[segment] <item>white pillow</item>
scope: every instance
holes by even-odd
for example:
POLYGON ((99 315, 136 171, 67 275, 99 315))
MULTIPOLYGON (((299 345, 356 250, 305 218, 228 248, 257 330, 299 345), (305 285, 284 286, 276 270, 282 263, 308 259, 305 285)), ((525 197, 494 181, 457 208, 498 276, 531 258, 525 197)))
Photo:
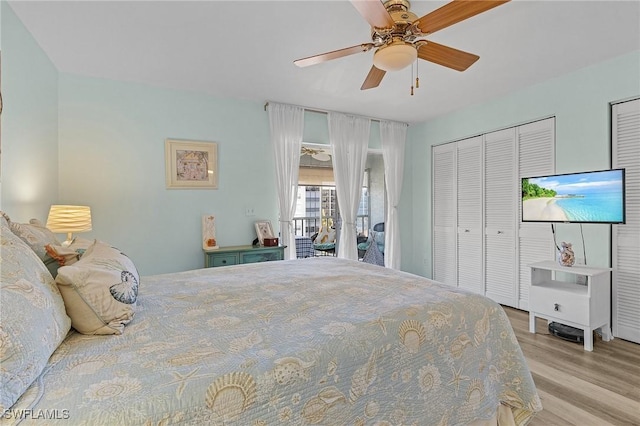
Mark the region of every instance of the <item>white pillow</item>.
POLYGON ((122 334, 125 325, 131 321, 134 315, 140 278, 137 270, 133 262, 119 250, 103 242, 96 240, 86 251, 80 260, 68 266, 63 266, 59 268, 56 280, 64 301, 68 315, 71 317, 71 325, 79 332, 85 334, 122 334))
POLYGON ((314 244, 322 244, 331 243, 335 242, 336 234, 336 232, 334 228, 329 228, 323 227, 320 231, 316 237, 314 241, 314 244))

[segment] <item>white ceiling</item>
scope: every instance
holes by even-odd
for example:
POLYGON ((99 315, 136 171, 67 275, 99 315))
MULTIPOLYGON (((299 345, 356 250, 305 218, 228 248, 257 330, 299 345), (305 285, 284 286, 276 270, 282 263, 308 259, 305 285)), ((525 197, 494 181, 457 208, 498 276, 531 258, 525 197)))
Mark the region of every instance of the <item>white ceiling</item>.
MULTIPOLYGON (((247 1, 10 1, 9 4, 61 72, 134 82, 261 102, 274 101, 415 123, 500 96, 518 89, 633 51, 640 50, 640 1, 536 1, 516 0, 437 32, 428 39, 478 55, 481 59, 463 73, 422 61, 419 66, 420 88, 410 97, 411 70, 387 73, 379 88, 363 91, 359 89, 372 64, 372 51, 305 68, 298 68, 292 63, 296 59, 370 41, 370 27, 347 0, 247 1)), ((445 4, 441 1, 418 0, 412 2, 412 11, 421 16, 445 4)))

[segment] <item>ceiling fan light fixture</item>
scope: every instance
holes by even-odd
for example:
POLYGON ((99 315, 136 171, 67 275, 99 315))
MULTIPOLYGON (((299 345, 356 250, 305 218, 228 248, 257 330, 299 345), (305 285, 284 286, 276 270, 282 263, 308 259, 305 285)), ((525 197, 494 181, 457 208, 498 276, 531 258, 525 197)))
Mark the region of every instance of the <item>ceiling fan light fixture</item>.
POLYGON ((374 65, 379 69, 385 71, 397 71, 405 68, 417 60, 417 49, 412 44, 401 41, 395 41, 388 45, 381 47, 375 52, 373 60, 374 65))

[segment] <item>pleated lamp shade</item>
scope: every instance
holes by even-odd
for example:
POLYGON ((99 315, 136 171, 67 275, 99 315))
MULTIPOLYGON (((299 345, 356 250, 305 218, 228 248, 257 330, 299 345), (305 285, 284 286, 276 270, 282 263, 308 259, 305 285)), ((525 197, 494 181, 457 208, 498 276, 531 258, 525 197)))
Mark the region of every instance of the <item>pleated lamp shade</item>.
POLYGON ((89 206, 63 205, 52 205, 48 217, 46 227, 55 233, 67 233, 67 240, 62 244, 67 246, 71 244, 73 240, 72 235, 74 233, 92 231, 91 211, 89 206))

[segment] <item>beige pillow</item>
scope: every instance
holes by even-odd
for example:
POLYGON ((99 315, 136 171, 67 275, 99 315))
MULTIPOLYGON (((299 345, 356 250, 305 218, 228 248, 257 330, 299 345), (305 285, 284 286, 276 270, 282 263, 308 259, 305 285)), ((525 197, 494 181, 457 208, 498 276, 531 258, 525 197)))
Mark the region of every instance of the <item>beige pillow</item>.
POLYGON ((96 240, 86 251, 80 260, 71 265, 59 267, 56 282, 63 297, 67 313, 71 319, 72 326, 82 334, 122 334, 125 325, 132 320, 136 303, 139 281, 139 275, 133 262, 119 250, 103 242, 96 240))

